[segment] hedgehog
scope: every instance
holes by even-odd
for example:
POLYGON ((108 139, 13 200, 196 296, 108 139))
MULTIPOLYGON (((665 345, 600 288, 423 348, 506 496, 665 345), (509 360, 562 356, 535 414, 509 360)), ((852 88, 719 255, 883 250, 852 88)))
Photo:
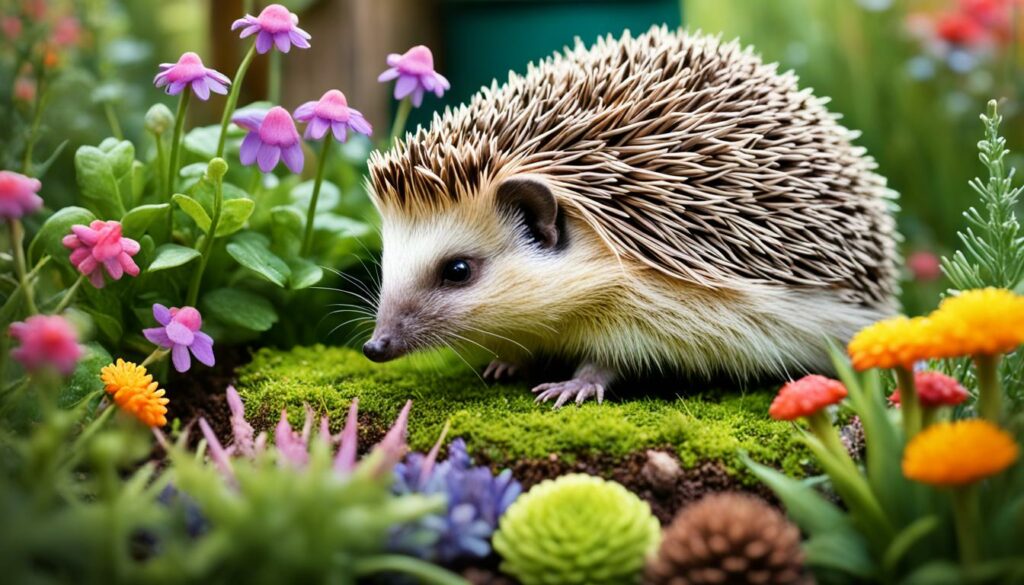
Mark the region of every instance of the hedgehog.
POLYGON ((477 92, 468 103, 445 111, 369 160, 368 190, 381 217, 382 273, 374 330, 362 353, 380 363, 422 348, 468 344, 488 351, 495 357, 482 373, 489 381, 509 377, 545 356, 578 366, 570 379, 545 381, 532 389, 539 401, 602 401, 609 386, 629 376, 673 374, 750 381, 830 370, 826 339, 845 341, 860 328, 895 311, 897 253, 890 191, 852 132, 789 72, 780 73, 748 48, 713 36, 654 27, 645 34, 601 37, 589 49, 581 42, 477 92))

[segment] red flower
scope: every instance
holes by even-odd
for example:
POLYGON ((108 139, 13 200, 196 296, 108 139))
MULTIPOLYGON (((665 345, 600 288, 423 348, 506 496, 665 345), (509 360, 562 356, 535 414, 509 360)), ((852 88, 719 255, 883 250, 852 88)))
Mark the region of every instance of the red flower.
POLYGON ((838 403, 847 396, 847 391, 844 385, 839 381, 818 375, 808 375, 796 381, 789 382, 782 387, 770 406, 769 413, 772 418, 778 420, 793 420, 811 415, 830 405, 838 403))
MULTIPOLYGON (((933 408, 943 406, 952 406, 962 403, 968 398, 969 394, 957 380, 941 373, 933 371, 915 372, 914 383, 918 396, 923 407, 933 408)), ((900 404, 900 391, 898 387, 889 398, 890 402, 895 405, 900 404)))
POLYGON ((988 35, 985 27, 970 15, 960 12, 951 12, 940 16, 936 25, 936 33, 942 39, 950 43, 958 45, 973 45, 984 41, 988 35))
POLYGON ((907 266, 913 276, 914 280, 921 282, 928 282, 938 280, 942 275, 940 259, 933 253, 928 251, 918 251, 911 254, 907 259, 907 266))

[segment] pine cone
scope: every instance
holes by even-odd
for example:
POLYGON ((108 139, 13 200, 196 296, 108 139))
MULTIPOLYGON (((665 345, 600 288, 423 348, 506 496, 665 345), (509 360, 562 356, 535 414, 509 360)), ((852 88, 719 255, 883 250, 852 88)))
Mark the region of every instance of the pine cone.
POLYGON ((804 571, 799 530, 778 511, 756 497, 738 493, 708 495, 698 502, 681 510, 672 523, 665 530, 657 556, 651 559, 646 569, 646 582, 651 585, 697 585, 706 584, 727 585, 808 584, 813 582, 804 571))

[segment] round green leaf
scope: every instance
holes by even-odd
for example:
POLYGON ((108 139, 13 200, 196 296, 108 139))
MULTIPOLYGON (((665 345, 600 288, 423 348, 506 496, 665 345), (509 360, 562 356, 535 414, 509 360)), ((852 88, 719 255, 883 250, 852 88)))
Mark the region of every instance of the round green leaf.
POLYGON ((222 237, 235 233, 243 227, 255 208, 255 204, 253 200, 242 198, 224 200, 221 216, 217 227, 215 237, 222 237))
POLYGON ((61 242, 64 237, 70 233, 73 225, 87 225, 97 218, 91 211, 79 207, 71 206, 59 210, 47 219, 29 246, 28 253, 30 262, 34 264, 44 255, 49 255, 55 259, 66 259, 68 255, 68 249, 63 246, 61 242))
POLYGON ((199 257, 200 253, 195 249, 173 244, 166 244, 159 247, 156 251, 155 258, 148 268, 148 272, 154 272, 168 269, 183 265, 199 257))
POLYGON ((267 331, 278 321, 278 316, 272 304, 264 298, 246 291, 226 288, 222 288, 210 292, 203 297, 202 302, 203 311, 209 316, 213 316, 224 323, 256 331, 267 331))
POLYGON ((142 236, 151 223, 158 218, 169 212, 170 205, 165 203, 138 206, 126 213, 121 220, 123 228, 124 235, 136 239, 142 236))
POLYGON ((178 193, 172 196, 172 200, 191 218, 192 218, 204 233, 210 229, 211 219, 201 204, 194 199, 186 195, 178 193))
POLYGON ((235 237, 227 246, 227 252, 243 266, 258 274, 267 280, 281 287, 285 286, 291 272, 290 268, 283 260, 268 249, 266 238, 256 233, 242 233, 235 237))

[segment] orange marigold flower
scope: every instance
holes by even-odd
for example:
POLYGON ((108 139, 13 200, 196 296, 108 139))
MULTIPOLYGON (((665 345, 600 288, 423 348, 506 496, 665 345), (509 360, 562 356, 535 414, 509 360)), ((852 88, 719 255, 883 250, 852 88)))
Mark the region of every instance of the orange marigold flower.
POLYGON ((794 420, 801 417, 809 416, 828 406, 839 402, 847 396, 847 391, 844 385, 839 381, 818 375, 808 375, 796 381, 791 381, 783 386, 769 408, 769 415, 776 420, 794 420))
POLYGON ((902 465, 904 475, 909 479, 936 486, 960 486, 972 483, 999 473, 1014 463, 1019 456, 1019 448, 1012 436, 991 422, 981 419, 971 419, 952 422, 940 422, 930 426, 915 436, 905 448, 902 465))
POLYGON ((875 368, 912 367, 914 362, 930 357, 930 320, 922 317, 910 318, 899 316, 877 322, 863 329, 854 336, 847 348, 854 368, 860 371, 875 368))
POLYGON ((937 354, 933 357, 953 357, 971 355, 995 355, 1012 351, 1024 342, 1024 297, 1005 289, 983 288, 964 292, 956 296, 945 299, 931 316, 933 324, 933 341, 937 354))
POLYGON ((167 424, 166 418, 168 399, 164 397, 165 393, 147 372, 145 367, 119 359, 114 363, 101 369, 101 379, 104 383, 106 391, 113 395, 114 402, 123 410, 131 414, 148 426, 163 426, 167 424))
MULTIPOLYGON (((920 403, 925 407, 931 408, 956 405, 962 403, 970 396, 964 387, 955 379, 936 371, 923 371, 914 373, 914 383, 920 403)), ((900 391, 898 387, 889 397, 891 404, 900 404, 900 391)))

